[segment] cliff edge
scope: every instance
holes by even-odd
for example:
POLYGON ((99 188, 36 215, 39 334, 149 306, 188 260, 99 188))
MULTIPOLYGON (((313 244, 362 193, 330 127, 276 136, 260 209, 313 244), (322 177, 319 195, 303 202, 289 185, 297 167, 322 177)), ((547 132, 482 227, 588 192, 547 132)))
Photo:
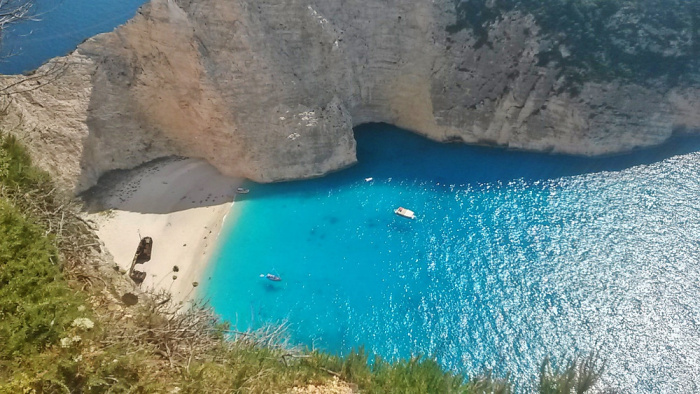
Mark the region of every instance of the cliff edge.
POLYGON ((90 188, 105 171, 129 168, 162 156, 177 155, 205 159, 225 174, 266 182, 317 176, 355 163, 354 126, 369 122, 387 122, 441 141, 493 144, 510 148, 587 155, 609 154, 664 142, 675 131, 700 130, 700 83, 697 18, 673 20, 674 30, 639 21, 623 0, 615 9, 576 9, 553 21, 544 17, 551 13, 525 1, 301 0, 152 0, 127 24, 86 41, 67 57, 53 59, 30 76, 11 76, 1 79, 6 93, 0 126, 23 136, 39 164, 77 192, 90 188), (606 42, 590 41, 585 31, 608 28, 606 42), (658 63, 667 71, 644 73, 658 63), (640 56, 651 64, 634 67, 640 56), (584 19, 566 24, 567 17, 584 19))

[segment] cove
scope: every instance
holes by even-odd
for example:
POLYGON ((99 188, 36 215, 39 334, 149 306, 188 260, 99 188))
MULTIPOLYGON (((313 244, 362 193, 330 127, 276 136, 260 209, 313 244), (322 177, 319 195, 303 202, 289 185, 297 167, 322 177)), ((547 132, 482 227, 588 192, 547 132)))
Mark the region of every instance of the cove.
POLYGON ((292 342, 343 354, 358 346, 389 359, 418 353, 435 357, 447 369, 476 373, 487 367, 522 384, 535 377, 541 360, 549 354, 556 360, 596 351, 606 363, 605 384, 623 391, 696 391, 700 382, 694 361, 700 358, 700 270, 697 263, 700 257, 700 180, 700 138, 677 137, 662 146, 625 155, 596 159, 508 151, 494 148, 436 143, 387 125, 375 124, 357 128, 358 165, 315 180, 270 184, 249 184, 250 193, 238 199, 231 210, 218 253, 203 280, 202 294, 221 315, 242 330, 287 320, 292 342), (417 211, 416 220, 401 218, 392 212, 398 205, 417 211), (259 278, 267 272, 281 276, 281 283, 259 278))

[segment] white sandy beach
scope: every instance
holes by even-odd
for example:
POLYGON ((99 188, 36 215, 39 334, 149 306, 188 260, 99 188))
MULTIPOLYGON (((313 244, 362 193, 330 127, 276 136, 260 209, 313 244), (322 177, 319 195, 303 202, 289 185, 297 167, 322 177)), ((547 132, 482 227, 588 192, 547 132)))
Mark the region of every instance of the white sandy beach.
POLYGON ((98 190, 85 197, 93 207, 97 206, 99 211, 89 214, 88 218, 97 224, 97 233, 120 268, 128 271, 141 237, 150 236, 153 240, 152 259, 137 268, 148 273, 141 289, 169 290, 175 302, 185 302, 197 292, 192 282, 201 282, 201 277, 216 246, 216 242, 224 220, 233 202, 236 188, 241 184, 242 180, 221 175, 216 169, 204 161, 195 159, 166 159, 102 180, 98 190), (179 270, 174 273, 175 265, 179 270))

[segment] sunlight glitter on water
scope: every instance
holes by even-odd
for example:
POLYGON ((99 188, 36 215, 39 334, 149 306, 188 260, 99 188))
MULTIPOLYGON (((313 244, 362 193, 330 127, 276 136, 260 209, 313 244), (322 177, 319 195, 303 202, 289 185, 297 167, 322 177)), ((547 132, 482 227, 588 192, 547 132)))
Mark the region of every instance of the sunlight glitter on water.
POLYGON ((251 185, 251 193, 234 205, 236 223, 229 230, 217 261, 213 264, 206 290, 215 309, 243 329, 288 319, 293 340, 341 354, 361 345, 385 357, 403 357, 418 353, 432 355, 448 368, 476 373, 486 367, 511 376, 525 386, 546 354, 558 359, 598 350, 606 363, 606 383, 626 391, 696 391, 699 379, 700 293, 698 259, 700 255, 700 181, 696 180, 700 165, 700 139, 681 139, 660 148, 608 159, 589 159, 531 154, 476 147, 437 144, 384 125, 370 125, 357 131, 359 166, 318 180, 269 185, 251 185), (399 204, 416 211, 418 218, 412 221, 392 214, 399 204), (284 280, 276 284, 258 278, 264 272, 279 274, 284 280))

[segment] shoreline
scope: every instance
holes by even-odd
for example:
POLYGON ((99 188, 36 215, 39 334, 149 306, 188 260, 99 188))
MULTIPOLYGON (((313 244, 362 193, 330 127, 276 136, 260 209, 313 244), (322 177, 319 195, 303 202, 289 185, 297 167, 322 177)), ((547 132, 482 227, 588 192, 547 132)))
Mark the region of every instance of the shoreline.
POLYGON ((221 251, 219 240, 220 237, 225 235, 230 232, 232 226, 236 225, 229 220, 236 220, 231 218, 233 203, 231 203, 221 217, 218 226, 217 235, 214 239, 213 244, 209 249, 206 261, 201 266, 193 280, 198 281, 198 286, 193 290, 191 295, 184 301, 200 301, 209 304, 209 300, 203 293, 211 280, 214 273, 212 273, 214 260, 219 258, 221 251))
POLYGON ((150 236, 153 240, 152 259, 137 268, 148 275, 139 288, 143 290, 168 291, 177 306, 196 299, 199 286, 193 286, 196 281, 200 286, 204 273, 217 248, 217 241, 233 203, 237 188, 242 184, 243 179, 224 176, 204 160, 194 159, 171 158, 154 161, 129 171, 120 171, 100 180, 100 184, 83 195, 89 210, 87 218, 96 224, 96 232, 114 262, 121 270, 128 271, 141 237, 150 236))

